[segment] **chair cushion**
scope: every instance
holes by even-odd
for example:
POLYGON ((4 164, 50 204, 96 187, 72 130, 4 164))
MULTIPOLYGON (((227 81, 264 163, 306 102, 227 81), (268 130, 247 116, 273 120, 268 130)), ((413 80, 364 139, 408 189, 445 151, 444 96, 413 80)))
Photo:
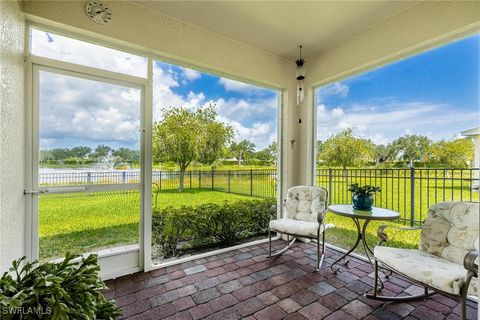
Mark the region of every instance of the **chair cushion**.
POLYGON ((463 264, 463 259, 467 252, 473 250, 479 250, 479 204, 466 202, 451 201, 441 202, 431 206, 421 234, 419 249, 446 259, 457 264, 463 264))
POLYGON ((317 238, 317 233, 319 226, 319 222, 312 222, 299 220, 289 219, 278 219, 276 220, 271 220, 269 224, 270 229, 282 233, 287 233, 306 237, 317 238))
POLYGON ((286 204, 284 208, 283 218, 317 222, 319 214, 324 214, 326 207, 326 202, 327 192, 322 188, 314 186, 295 186, 287 190, 286 200, 286 204))
MULTIPOLYGON (((392 269, 412 279, 450 294, 459 295, 464 283, 464 279, 468 271, 461 265, 422 250, 408 249, 402 249, 377 246, 374 250, 374 255, 376 259, 392 269)), ((476 278, 473 278, 469 290, 469 294, 477 294, 478 283, 476 278)))

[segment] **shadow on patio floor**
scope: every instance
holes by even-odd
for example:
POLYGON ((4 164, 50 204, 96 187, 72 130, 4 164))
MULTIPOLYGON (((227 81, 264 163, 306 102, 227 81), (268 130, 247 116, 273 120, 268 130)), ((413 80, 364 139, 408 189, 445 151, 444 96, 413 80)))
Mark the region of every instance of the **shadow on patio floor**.
MULTIPOLYGON (((424 301, 405 303, 384 303, 363 298, 363 294, 371 289, 373 268, 367 263, 352 257, 347 268, 341 267, 336 276, 328 267, 341 253, 328 248, 321 272, 315 272, 315 245, 311 244, 299 243, 279 258, 272 260, 266 258, 269 243, 265 243, 144 273, 126 276, 107 282, 109 289, 106 293, 107 298, 115 298, 118 304, 123 310, 123 318, 134 319, 290 319, 366 319, 371 320, 382 319, 446 319, 451 320, 460 319, 460 307, 456 301, 437 294, 424 301)), ((386 295, 397 295, 422 289, 394 274, 385 284, 385 288, 382 292, 386 295)), ((468 319, 476 319, 477 304, 469 302, 468 319)), ((282 241, 275 241, 274 249, 282 248, 286 244, 282 241)))

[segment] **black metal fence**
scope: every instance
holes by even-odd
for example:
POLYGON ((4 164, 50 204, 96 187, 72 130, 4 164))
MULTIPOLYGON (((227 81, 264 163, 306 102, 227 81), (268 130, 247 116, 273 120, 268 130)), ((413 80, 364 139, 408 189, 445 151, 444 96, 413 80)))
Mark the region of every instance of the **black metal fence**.
MULTIPOLYGON (((251 169, 249 170, 205 170, 189 171, 185 172, 184 181, 184 189, 204 189, 231 193, 255 197, 276 197, 276 193, 277 177, 275 169, 251 169)), ((47 173, 40 173, 39 182, 42 185, 77 185, 100 184, 123 183, 136 183, 140 182, 140 171, 93 171, 91 172, 69 172, 47 173)), ((179 188, 180 176, 180 171, 164 171, 154 170, 152 173, 152 182, 154 185, 154 192, 161 191, 175 190, 179 188)))
POLYGON ((428 207, 436 202, 453 200, 479 202, 478 181, 479 169, 429 169, 419 168, 397 169, 338 169, 326 168, 324 169, 317 169, 316 184, 329 190, 329 202, 334 204, 351 203, 351 193, 347 190, 351 183, 357 183, 364 185, 372 185, 381 187, 382 191, 375 194, 375 206, 387 208, 400 212, 402 221, 407 222, 412 225, 422 223, 426 217, 428 207))
MULTIPOLYGON (((347 190, 350 184, 357 183, 361 185, 373 185, 381 187, 382 191, 375 195, 375 205, 400 212, 402 221, 411 224, 421 224, 426 217, 427 210, 430 205, 441 201, 454 200, 479 202, 478 184, 479 180, 479 169, 428 169, 418 168, 396 169, 350 169, 318 168, 316 174, 316 184, 329 190, 329 204, 351 203, 351 194, 347 190)), ((219 191, 255 197, 277 197, 277 175, 275 169, 253 169, 251 170, 210 170, 186 171, 184 179, 184 189, 198 189, 219 191)), ((41 185, 80 185, 110 183, 136 183, 140 181, 140 171, 109 171, 107 172, 77 172, 41 173, 39 179, 41 185)), ((174 190, 179 188, 180 173, 176 171, 164 171, 154 170, 152 174, 152 181, 154 185, 154 192, 174 190)))
POLYGON ((42 173, 39 174, 39 185, 82 185, 95 184, 138 183, 140 180, 140 172, 132 170, 133 171, 92 171, 64 172, 42 173))
MULTIPOLYGON (((276 197, 276 193, 277 177, 275 169, 254 169, 249 170, 212 170, 186 171, 184 178, 184 189, 205 189, 231 193, 256 197, 276 197)), ((176 171, 153 171, 152 180, 157 190, 161 191, 178 189, 180 178, 180 172, 176 171)))

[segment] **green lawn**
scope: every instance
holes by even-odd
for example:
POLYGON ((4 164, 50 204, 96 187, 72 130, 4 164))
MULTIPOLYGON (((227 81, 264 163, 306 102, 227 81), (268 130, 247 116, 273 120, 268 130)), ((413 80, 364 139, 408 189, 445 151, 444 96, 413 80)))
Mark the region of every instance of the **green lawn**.
MULTIPOLYGON (((139 193, 134 191, 126 192, 107 192, 87 194, 45 195, 40 196, 40 255, 42 259, 49 259, 62 256, 68 251, 79 252, 94 251, 99 249, 138 242, 139 232, 138 220, 139 216, 139 193)), ((160 192, 157 199, 158 207, 189 205, 194 206, 207 203, 250 199, 250 197, 209 190, 188 189, 181 193, 173 190, 160 192)), ((349 219, 331 214, 327 214, 327 223, 333 223, 336 227, 327 231, 326 238, 329 243, 348 249, 354 241, 356 234, 355 224, 349 219)), ((413 237, 396 232, 394 245, 404 247, 414 247, 418 240, 419 232, 415 232, 413 237)), ((367 231, 369 244, 373 247, 377 241, 376 230, 381 223, 372 222, 367 231)))
POLYGON ((471 201, 478 202, 479 198, 479 192, 471 190, 471 186, 468 180, 471 176, 469 171, 462 172, 456 171, 452 173, 448 170, 429 171, 417 169, 416 175, 412 186, 410 178, 410 169, 390 171, 386 173, 380 170, 364 169, 356 169, 358 170, 349 171, 348 175, 344 175, 343 170, 335 170, 331 184, 326 170, 321 172, 317 179, 317 185, 330 189, 332 194, 332 203, 336 204, 351 203, 351 193, 347 191, 348 186, 353 183, 358 183, 361 185, 372 185, 381 187, 383 190, 375 195, 375 206, 387 208, 400 212, 402 218, 409 220, 412 212, 411 190, 413 186, 415 196, 413 207, 413 213, 416 221, 421 221, 425 220, 429 206, 437 202, 454 200, 457 201, 471 201))
MULTIPOLYGON (((353 221, 349 218, 339 216, 331 213, 327 213, 327 223, 335 224, 335 228, 328 229, 326 233, 326 242, 330 243, 339 247, 346 249, 350 249, 355 242, 357 235, 357 230, 353 221)), ((387 233, 391 240, 387 245, 396 247, 409 248, 417 248, 420 234, 420 231, 401 231, 394 229, 386 229, 387 233)), ((367 242, 372 250, 379 240, 377 234, 377 230, 380 225, 385 224, 394 225, 404 227, 403 224, 392 222, 387 222, 371 221, 367 228, 367 242)), ((362 245, 360 243, 355 252, 360 254, 365 255, 362 245)), ((365 221, 360 220, 361 224, 365 221)))
MULTIPOLYGON (((187 189, 196 189, 200 188, 233 193, 241 194, 249 196, 268 197, 276 197, 276 192, 277 180, 275 170, 268 169, 256 170, 231 171, 227 170, 207 171, 197 172, 199 171, 187 171, 185 175, 184 186, 187 189)), ((156 186, 162 190, 174 190, 178 189, 179 183, 179 174, 162 172, 162 176, 154 175, 153 180, 156 186)))
MULTIPOLYGON (((61 256, 67 251, 85 252, 118 245, 138 242, 139 196, 138 192, 106 192, 90 194, 40 195, 40 257, 44 259, 61 256)), ((183 193, 178 193, 178 178, 166 179, 162 178, 162 189, 156 197, 157 186, 154 187, 152 201, 161 207, 168 206, 194 205, 248 199, 250 194, 261 196, 275 196, 275 180, 267 170, 264 175, 254 175, 251 182, 249 172, 229 176, 224 174, 214 174, 212 192, 212 174, 202 174, 202 180, 187 175, 185 183, 186 188, 183 193)), ((363 185, 368 184, 382 186, 382 192, 376 195, 375 205, 399 211, 406 220, 410 217, 411 209, 409 170, 398 171, 393 174, 379 174, 375 177, 369 178, 372 170, 358 171, 356 175, 346 177, 342 175, 334 176, 331 184, 332 196, 332 203, 350 203, 350 193, 346 191, 349 184, 357 182, 363 185)), ((415 202, 414 209, 415 219, 420 221, 426 218, 428 205, 445 200, 478 201, 478 192, 471 192, 469 183, 460 181, 456 175, 437 175, 436 179, 423 173, 420 179, 415 180, 415 202)), ((335 224, 336 228, 328 230, 326 237, 328 242, 344 248, 349 248, 354 242, 356 235, 356 227, 350 219, 328 214, 326 222, 335 224)), ((403 232, 392 230, 393 240, 392 245, 402 247, 415 247, 418 242, 419 232, 403 232)), ((378 242, 376 231, 381 222, 372 222, 367 229, 367 240, 372 247, 378 242)), ((319 176, 316 183, 329 189, 330 185, 326 177, 319 176)))
MULTIPOLYGON (((346 190, 351 183, 358 183, 362 185, 373 185, 382 187, 382 192, 375 195, 375 206, 387 208, 398 211, 405 220, 401 223, 372 221, 369 225, 367 231, 367 240, 371 248, 376 245, 379 239, 376 232, 379 226, 383 224, 394 224, 398 226, 408 227, 410 218, 412 213, 410 169, 382 172, 382 170, 366 169, 349 170, 347 175, 341 170, 333 170, 333 177, 331 184, 328 175, 328 169, 323 169, 317 177, 317 184, 331 190, 332 204, 344 204, 351 203, 351 193, 346 190)), ((413 209, 414 217, 417 223, 426 219, 429 206, 438 202, 451 200, 462 201, 473 201, 478 202, 479 196, 478 191, 472 191, 468 179, 471 178, 470 172, 443 170, 430 171, 417 169, 413 186, 415 195, 413 209)), ((326 238, 328 242, 347 249, 352 246, 357 233, 355 224, 351 219, 327 213, 327 222, 335 224, 336 228, 327 231, 326 238)), ((398 247, 413 248, 417 247, 420 231, 401 231, 393 229, 386 229, 391 240, 390 245, 398 247)), ((362 253, 361 245, 355 252, 362 253)))
MULTIPOLYGON (((139 214, 140 210, 139 193, 135 191, 128 191, 124 192, 110 192, 60 195, 52 194, 40 195, 39 208, 40 257, 44 260, 62 256, 68 251, 77 252, 86 252, 126 244, 138 243, 139 233, 139 214)), ((222 192, 197 190, 186 190, 182 193, 172 190, 159 193, 157 201, 159 207, 189 205, 197 205, 215 202, 232 201, 244 199, 249 199, 249 197, 222 192)))
MULTIPOLYGON (((238 165, 234 164, 228 165, 220 164, 213 169, 218 170, 247 170, 251 169, 255 170, 264 169, 270 169, 275 170, 277 166, 273 165, 238 165)), ((168 165, 166 164, 153 164, 153 170, 179 170, 179 167, 173 164, 168 165)), ((186 169, 189 171, 205 170, 207 171, 212 170, 212 165, 197 165, 195 166, 190 166, 186 169)))

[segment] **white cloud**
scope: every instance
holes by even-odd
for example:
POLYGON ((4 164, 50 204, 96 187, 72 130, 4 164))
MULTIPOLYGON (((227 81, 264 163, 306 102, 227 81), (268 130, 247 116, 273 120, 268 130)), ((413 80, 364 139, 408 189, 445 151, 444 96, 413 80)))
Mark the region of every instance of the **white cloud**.
POLYGON ((336 82, 326 86, 319 89, 317 93, 318 101, 323 101, 326 97, 330 96, 334 96, 338 95, 342 97, 346 97, 349 92, 349 86, 340 82, 336 82))
POLYGON ((434 139, 451 138, 458 132, 459 128, 468 127, 465 122, 479 117, 476 113, 467 114, 459 112, 447 105, 418 102, 403 102, 391 101, 387 102, 383 101, 380 105, 362 105, 358 104, 347 109, 343 107, 328 107, 324 104, 319 105, 317 111, 317 139, 323 140, 347 128, 353 128, 355 133, 370 139, 378 144, 385 144, 405 134, 422 134, 434 139), (435 131, 432 135, 432 128, 445 128, 449 128, 435 131))
POLYGON ((227 118, 241 122, 246 121, 250 121, 263 119, 268 121, 272 119, 276 113, 278 103, 276 97, 272 98, 258 99, 234 98, 230 98, 227 100, 220 98, 216 100, 209 101, 217 106, 219 114, 227 118))
POLYGON ((219 117, 222 121, 230 124, 235 128, 236 132, 235 140, 240 141, 246 139, 254 143, 258 150, 266 147, 271 143, 277 140, 277 112, 278 106, 277 97, 272 98, 258 99, 243 99, 231 98, 227 100, 222 98, 208 102, 216 105, 219 117))
MULTIPOLYGON (((110 144, 114 142, 118 145, 138 148, 140 136, 140 90, 126 87, 45 72, 41 72, 41 148, 52 148, 60 146, 71 147, 81 144, 110 144)), ((277 130, 277 99, 270 94, 265 98, 262 92, 268 92, 266 89, 227 79, 219 78, 219 83, 223 85, 227 91, 234 91, 242 93, 242 98, 221 98, 206 101, 205 93, 190 91, 186 93, 180 87, 201 77, 201 73, 194 70, 171 66, 164 63, 154 63, 153 78, 153 112, 154 122, 161 119, 162 111, 174 107, 197 108, 211 103, 216 104, 220 120, 232 125, 236 131, 236 140, 250 139, 260 150, 276 140, 277 130)), ((56 59, 140 76, 146 75, 146 59, 114 50, 34 30, 33 53, 56 59)))
POLYGON ((39 141, 40 147, 41 150, 48 149, 52 148, 50 147, 55 147, 55 143, 58 141, 56 139, 42 138, 40 138, 40 143, 39 141))
MULTIPOLYGON (((162 111, 171 107, 178 106, 189 108, 193 108, 205 106, 211 104, 217 105, 218 119, 233 126, 236 133, 235 140, 240 141, 244 139, 251 141, 256 145, 257 149, 261 149, 267 147, 271 142, 276 141, 277 130, 276 119, 277 106, 278 102, 276 97, 270 98, 246 98, 228 98, 230 99, 219 98, 215 100, 207 100, 203 92, 197 93, 190 91, 185 98, 175 93, 172 89, 179 86, 178 80, 180 76, 172 72, 166 71, 159 67, 155 67, 154 72, 154 120, 159 121, 162 111)), ((223 79, 231 88, 235 87, 235 90, 240 90, 240 86, 253 87, 255 91, 259 88, 227 79, 223 79)), ((221 78, 218 82, 222 82, 221 78)))
POLYGON ((264 88, 245 83, 225 78, 220 78, 218 82, 222 85, 223 85, 226 91, 233 91, 247 93, 253 93, 251 92, 266 90, 264 88))
POLYGON ((375 133, 369 137, 372 141, 374 144, 379 145, 386 145, 390 142, 385 136, 383 133, 378 132, 376 133, 375 133))
POLYGON ((42 56, 50 58, 78 64, 137 76, 147 78, 147 58, 93 44, 34 29, 32 29, 32 53, 42 56))
POLYGON ((190 81, 192 81, 200 78, 201 77, 201 73, 198 71, 191 69, 185 68, 181 68, 183 76, 190 81))
POLYGON ((334 118, 341 118, 344 114, 344 112, 342 108, 338 107, 337 107, 333 109, 331 113, 334 118))
POLYGON ((179 84, 176 78, 174 73, 167 70, 163 70, 160 66, 155 65, 153 72, 153 115, 154 121, 160 120, 162 115, 162 111, 174 107, 182 107, 187 105, 187 100, 184 99, 179 95, 173 92, 172 89, 179 86, 179 84))
POLYGON ((354 127, 358 130, 357 131, 363 132, 367 130, 367 126, 362 124, 359 124, 354 127))
POLYGON ((276 132, 276 121, 266 122, 255 122, 252 126, 248 127, 244 125, 237 121, 219 115, 217 118, 220 121, 227 123, 233 127, 235 132, 235 136, 234 140, 238 142, 243 140, 247 140, 255 144, 256 149, 259 150, 266 148, 270 144, 275 141, 277 141, 276 132))
POLYGON ((40 120, 41 126, 40 130, 41 146, 46 147, 54 146, 54 143, 67 139, 74 139, 102 143, 115 142, 128 147, 138 147, 140 139, 140 90, 121 86, 41 71, 40 76, 40 120))

